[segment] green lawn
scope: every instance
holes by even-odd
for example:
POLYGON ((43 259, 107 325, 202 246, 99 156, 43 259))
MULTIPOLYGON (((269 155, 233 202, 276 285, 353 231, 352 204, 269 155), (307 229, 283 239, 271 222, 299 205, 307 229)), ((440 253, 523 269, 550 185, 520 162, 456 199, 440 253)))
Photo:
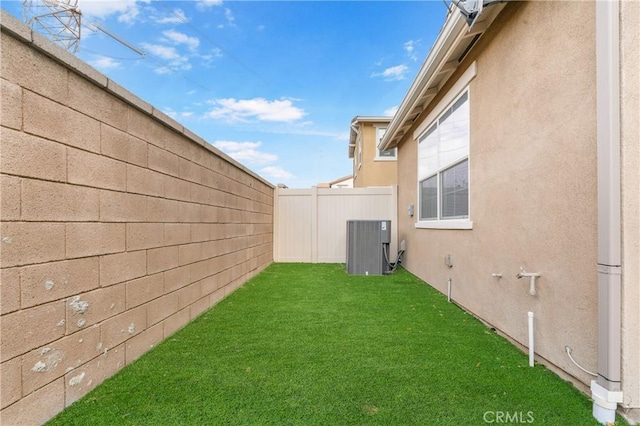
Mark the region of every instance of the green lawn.
POLYGON ((51 425, 450 425, 473 425, 508 423, 551 425, 595 425, 590 399, 543 367, 528 368, 528 356, 403 269, 389 276, 349 276, 342 265, 274 264, 223 301, 54 418, 51 425))

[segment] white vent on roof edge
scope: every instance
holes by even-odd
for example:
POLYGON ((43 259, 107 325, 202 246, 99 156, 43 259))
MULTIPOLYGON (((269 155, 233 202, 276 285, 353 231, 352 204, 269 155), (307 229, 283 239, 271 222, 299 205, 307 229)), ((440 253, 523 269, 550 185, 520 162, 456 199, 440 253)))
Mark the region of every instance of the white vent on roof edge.
POLYGON ((484 0, 450 0, 460 11, 466 19, 468 26, 472 27, 477 19, 481 13, 484 5, 484 0))

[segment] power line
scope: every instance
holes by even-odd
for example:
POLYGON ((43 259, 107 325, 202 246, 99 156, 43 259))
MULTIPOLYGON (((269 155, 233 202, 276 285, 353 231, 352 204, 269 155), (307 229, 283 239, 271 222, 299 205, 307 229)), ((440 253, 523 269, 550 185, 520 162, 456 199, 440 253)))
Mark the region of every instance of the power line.
POLYGON ((170 71, 179 75, 184 79, 197 86, 207 91, 213 91, 209 88, 187 76, 175 67, 163 61, 141 48, 130 42, 123 37, 109 29, 104 25, 96 21, 95 20, 88 28, 94 31, 98 30, 105 34, 114 40, 142 56, 142 59, 147 58, 158 65, 170 71))
POLYGON ((154 3, 158 3, 169 12, 175 16, 179 20, 190 28, 215 47, 221 51, 227 56, 237 63, 243 68, 264 83, 269 86, 269 82, 238 58, 218 43, 210 38, 208 35, 190 23, 188 19, 183 15, 165 5, 163 0, 155 0, 154 3))
POLYGON ((115 33, 111 31, 104 26, 98 22, 92 22, 92 26, 98 30, 99 30, 116 41, 127 47, 142 56, 146 56, 147 54, 146 52, 115 33))

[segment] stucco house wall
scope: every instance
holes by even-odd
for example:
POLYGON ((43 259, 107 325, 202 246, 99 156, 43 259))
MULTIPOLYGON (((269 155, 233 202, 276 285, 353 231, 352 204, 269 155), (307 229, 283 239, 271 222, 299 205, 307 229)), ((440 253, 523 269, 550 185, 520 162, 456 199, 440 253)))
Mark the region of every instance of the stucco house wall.
POLYGON ((630 408, 629 417, 640 424, 640 47, 640 2, 624 1, 620 3, 620 51, 621 72, 620 79, 622 96, 621 115, 621 164, 622 168, 621 185, 622 211, 622 262, 623 266, 622 281, 622 377, 623 387, 626 394, 625 403, 630 408))
POLYGON ((359 188, 377 186, 388 186, 397 184, 397 159, 383 159, 377 158, 377 149, 376 128, 381 127, 386 128, 389 121, 381 122, 361 121, 359 125, 360 129, 360 134, 357 140, 353 158, 353 171, 354 178, 353 183, 354 187, 359 188), (359 167, 358 151, 361 146, 362 152, 362 163, 359 167))
POLYGON ((151 106, 2 12, 1 55, 1 243, 0 424, 41 424, 209 308, 273 261, 273 186, 151 106))
MULTIPOLYGON (((594 33, 580 31, 581 43, 569 43, 563 34, 577 31, 565 27, 566 21, 594 20, 593 8, 566 3, 563 11, 540 4, 520 3, 508 5, 440 93, 444 94, 473 62, 477 63, 477 75, 470 85, 470 215, 474 227, 470 230, 414 229, 414 219, 405 214, 400 226, 407 236, 406 266, 444 292, 451 277, 454 300, 480 316, 521 343, 527 342, 527 311, 534 311, 539 336, 537 352, 572 370, 564 353, 564 345, 571 345, 575 354, 595 354, 596 278, 595 128, 595 69, 585 69, 575 74, 575 63, 589 62, 595 53, 594 33), (528 283, 515 278, 521 266, 541 273, 537 298, 528 295, 528 283), (577 306, 554 312, 555 300, 575 300, 577 306), (450 270, 443 261, 446 254, 453 255, 454 265, 450 270), (503 279, 493 278, 491 273, 503 273, 503 279)), ((416 204, 417 195, 417 143, 411 136, 400 145, 399 162, 400 209, 404 203, 416 204)), ((595 358, 590 356, 584 367, 594 367, 595 358)), ((587 384, 589 379, 576 369, 575 373, 587 384)))
MULTIPOLYGON (((527 313, 535 313, 535 357, 586 391, 592 378, 572 363, 564 350, 569 345, 574 358, 590 371, 597 371, 598 317, 597 234, 595 2, 509 2, 445 84, 400 140, 398 159, 399 238, 408 242, 403 266, 445 294, 450 279, 452 300, 490 324, 517 344, 527 346, 527 313), (469 84, 470 128, 469 155, 469 214, 473 229, 416 229, 419 198, 417 173, 418 143, 413 131, 428 124, 424 119, 466 71, 475 66, 478 72, 469 84), (516 279, 520 267, 539 274, 536 296, 529 295, 529 278, 516 279), (416 216, 407 216, 408 205, 415 205, 416 216), (454 266, 448 267, 443 259, 451 254, 454 266)), ((630 416, 639 419, 640 395, 639 328, 638 214, 638 92, 638 2, 621 2, 622 53, 622 86, 625 96, 622 120, 624 266, 622 346, 624 406, 630 416)))

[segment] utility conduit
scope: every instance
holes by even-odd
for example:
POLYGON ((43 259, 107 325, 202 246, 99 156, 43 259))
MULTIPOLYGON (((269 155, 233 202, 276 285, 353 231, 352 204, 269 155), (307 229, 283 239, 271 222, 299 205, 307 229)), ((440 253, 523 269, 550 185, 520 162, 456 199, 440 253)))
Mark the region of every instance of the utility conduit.
POLYGON ((529 366, 534 368, 534 358, 535 354, 534 345, 534 313, 530 311, 528 313, 528 329, 529 351, 529 366))

